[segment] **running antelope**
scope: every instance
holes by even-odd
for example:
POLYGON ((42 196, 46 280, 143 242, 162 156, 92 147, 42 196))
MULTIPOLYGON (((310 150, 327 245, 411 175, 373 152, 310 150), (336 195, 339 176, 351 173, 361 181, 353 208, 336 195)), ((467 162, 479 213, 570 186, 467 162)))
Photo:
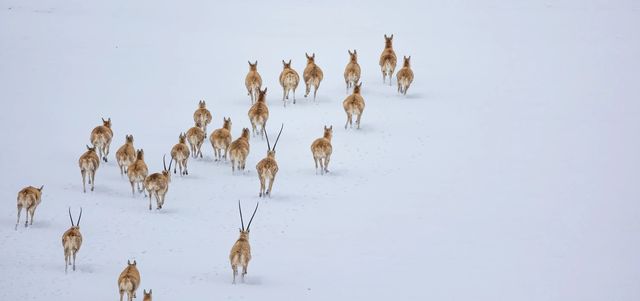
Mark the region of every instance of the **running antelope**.
POLYGON ((404 56, 403 59, 404 59, 403 66, 398 72, 397 74, 398 88, 398 92, 402 94, 406 95, 407 90, 412 82, 414 77, 413 71, 411 70, 410 63, 411 56, 408 57, 404 56))
POLYGON ((388 38, 386 34, 384 35, 385 41, 385 47, 380 57, 379 63, 383 76, 383 83, 385 82, 387 75, 389 78, 389 84, 391 87, 392 81, 392 76, 396 66, 397 60, 396 54, 395 54, 392 43, 393 39, 393 34, 388 38))
POLYGON ((237 283, 236 282, 236 277, 238 273, 238 266, 242 266, 243 270, 241 276, 241 281, 244 282, 244 278, 247 273, 247 269, 249 262, 251 259, 251 250, 250 246, 249 239, 250 226, 253 219, 258 208, 259 203, 257 203, 251 218, 245 231, 242 214, 240 202, 239 200, 238 205, 240 213, 241 225, 240 231, 240 236, 233 246, 230 252, 229 258, 231 265, 233 273, 233 284, 237 283))
POLYGON ((250 109, 248 113, 249 118, 252 126, 253 136, 258 134, 263 135, 265 126, 267 121, 269 117, 269 110, 266 104, 266 97, 267 89, 266 86, 264 90, 259 90, 258 100, 250 109))
POLYGON ((100 159, 96 153, 96 147, 90 147, 86 145, 87 150, 79 159, 79 166, 81 170, 83 185, 83 192, 87 193, 86 192, 85 180, 88 176, 88 183, 91 184, 91 191, 94 191, 95 177, 96 170, 98 169, 100 163, 100 159))
POLYGON ((137 186, 139 192, 144 192, 144 188, 143 185, 144 181, 148 174, 148 168, 144 160, 144 151, 141 149, 137 150, 136 159, 128 168, 128 176, 131 186, 132 191, 132 195, 135 196, 135 191, 134 186, 137 186))
POLYGON ((128 166, 134 162, 136 158, 136 152, 133 143, 134 140, 132 135, 127 135, 126 138, 125 144, 120 147, 116 153, 116 158, 120 169, 121 175, 128 173, 128 166))
POLYGON ((199 157, 202 158, 203 156, 201 151, 201 147, 206 137, 206 132, 202 129, 202 125, 201 121, 197 121, 194 127, 191 128, 187 131, 186 136, 190 146, 192 156, 195 158, 199 157))
POLYGON ((152 197, 155 195, 157 203, 157 209, 162 209, 165 199, 166 194, 168 190, 171 177, 170 171, 173 160, 171 160, 168 169, 166 165, 165 158, 163 156, 163 164, 164 168, 162 172, 152 174, 146 177, 144 181, 144 186, 148 193, 149 199, 149 210, 152 210, 152 197))
POLYGON ((126 291, 128 300, 128 301, 132 301, 136 296, 136 292, 141 280, 140 274, 138 270, 136 260, 132 264, 128 259, 127 266, 121 273, 118 279, 118 284, 120 296, 120 301, 122 301, 123 296, 126 291))
POLYGON ((176 173, 176 169, 179 168, 181 177, 183 175, 188 175, 187 164, 188 159, 190 155, 189 147, 186 141, 186 134, 183 133, 179 135, 179 142, 172 148, 171 153, 172 161, 176 161, 176 166, 174 166, 174 174, 176 173))
POLYGON ((68 267, 70 265, 72 265, 72 270, 75 271, 75 266, 76 255, 80 248, 82 244, 83 239, 81 234, 79 225, 82 213, 82 208, 80 209, 80 213, 76 224, 75 225, 69 207, 69 215, 71 222, 71 227, 67 230, 66 230, 62 236, 62 243, 64 251, 65 261, 65 273, 67 273, 68 267))
POLYGON ((194 112, 193 118, 196 125, 200 127, 206 135, 206 133, 207 125, 211 123, 212 119, 212 116, 210 112, 206 107, 206 103, 204 100, 200 100, 202 101, 199 101, 199 105, 198 109, 194 112))
POLYGON ((291 67, 291 59, 288 63, 283 60, 283 70, 280 75, 279 79, 280 83, 283 88, 283 101, 285 108, 287 102, 285 99, 289 100, 289 93, 293 90, 293 103, 295 104, 296 101, 295 96, 295 91, 298 85, 299 81, 299 76, 297 72, 291 67))
POLYGON ((232 141, 231 132, 231 127, 232 123, 230 118, 223 118, 223 127, 212 132, 210 137, 210 141, 214 150, 214 156, 216 161, 220 161, 223 157, 222 153, 224 150, 224 160, 227 161, 227 155, 229 147, 232 141))
POLYGON ((32 226, 35 210, 41 201, 42 191, 44 185, 38 188, 31 186, 26 187, 19 191, 17 198, 17 221, 15 227, 16 231, 19 224, 22 208, 25 208, 26 219, 25 222, 25 229, 29 224, 29 215, 31 215, 31 221, 30 223, 32 226))
POLYGON ((357 61, 357 52, 354 48, 354 51, 347 50, 350 56, 350 60, 345 69, 344 73, 344 77, 346 85, 346 93, 348 94, 350 88, 355 86, 358 82, 360 78, 361 69, 357 61))
POLYGON ((348 96, 343 102, 343 107, 347 115, 347 121, 345 124, 345 130, 348 124, 353 128, 353 115, 357 115, 356 123, 358 130, 360 127, 360 122, 363 111, 365 107, 365 103, 363 98, 360 93, 362 83, 361 83, 354 86, 354 90, 352 95, 348 96))
POLYGON ((143 301, 152 301, 152 291, 150 288, 149 292, 146 292, 146 290, 143 290, 143 296, 144 294, 143 301))
POLYGON ((236 167, 240 170, 244 171, 245 167, 246 159, 248 155, 250 150, 249 137, 250 132, 248 128, 243 128, 241 136, 231 143, 229 150, 229 154, 231 159, 232 173, 236 172, 235 171, 236 167))
POLYGON ((245 85, 251 98, 251 103, 253 104, 258 95, 260 89, 262 84, 262 80, 260 75, 257 70, 257 61, 252 64, 249 60, 249 71, 245 79, 245 85))
POLYGON ((322 138, 317 139, 312 143, 311 148, 315 164, 316 174, 318 170, 318 163, 320 163, 320 168, 321 174, 328 172, 328 167, 330 159, 332 152, 332 146, 331 142, 332 136, 332 126, 328 127, 324 126, 324 134, 322 138))
POLYGON ((109 151, 110 144, 112 140, 113 134, 111 127, 111 119, 105 120, 102 117, 103 125, 96 127, 92 130, 90 138, 91 142, 98 152, 101 159, 105 162, 107 162, 107 158, 109 151))
POLYGON ((307 65, 304 71, 303 75, 306 86, 306 91, 304 96, 307 97, 310 92, 312 85, 314 89, 314 101, 315 101, 318 88, 323 78, 323 73, 320 67, 315 64, 315 52, 310 56, 306 53, 305 53, 307 60, 307 65))
POLYGON ((276 175, 278 171, 278 165, 275 158, 276 151, 275 149, 282 131, 283 124, 272 149, 269 144, 268 135, 265 128, 264 130, 267 141, 268 149, 267 156, 256 164, 256 168, 260 181, 260 191, 259 196, 262 197, 271 196, 272 188, 276 175), (266 190, 266 184, 268 180, 269 186, 268 190, 266 190))

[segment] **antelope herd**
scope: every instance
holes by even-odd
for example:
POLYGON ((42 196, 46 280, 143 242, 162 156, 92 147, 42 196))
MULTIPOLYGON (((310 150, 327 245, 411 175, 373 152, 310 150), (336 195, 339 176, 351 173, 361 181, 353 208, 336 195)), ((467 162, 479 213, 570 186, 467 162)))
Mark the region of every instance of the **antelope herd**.
MULTIPOLYGON (((115 153, 121 176, 127 175, 134 197, 136 190, 149 198, 149 210, 152 210, 152 198, 156 198, 156 209, 162 209, 171 179, 171 166, 175 161, 174 174, 179 169, 181 177, 189 175, 187 165, 189 158, 203 158, 202 145, 207 136, 207 126, 212 122, 212 114, 207 108, 204 100, 200 100, 193 116, 194 126, 179 135, 178 142, 170 151, 171 159, 168 167, 163 156, 163 170, 149 175, 143 149, 135 149, 133 135, 126 135, 124 144, 115 153)), ((274 181, 279 169, 276 159, 276 147, 283 129, 283 123, 272 148, 266 128, 269 117, 269 110, 266 100, 267 88, 262 89, 262 79, 255 63, 249 62, 249 71, 245 79, 245 84, 251 103, 248 114, 254 136, 260 135, 267 143, 266 157, 259 161, 255 167, 260 183, 259 197, 271 197, 274 181)), ((250 130, 244 127, 239 138, 232 140, 231 129, 231 118, 224 117, 222 127, 213 131, 209 137, 216 161, 226 161, 229 156, 233 174, 237 170, 244 171, 250 148, 250 130)), ((90 190, 94 192, 96 172, 101 161, 108 162, 109 149, 113 138, 111 118, 102 119, 102 124, 93 129, 90 136, 91 147, 87 145, 78 162, 81 171, 83 192, 86 193, 86 184, 91 184, 90 190)), ((360 129, 365 103, 362 93, 361 71, 356 50, 348 50, 349 60, 344 72, 347 95, 353 89, 343 102, 343 108, 347 116, 345 128, 352 127, 355 118, 356 128, 360 129)), ((258 203, 245 230, 241 206, 238 202, 241 222, 240 236, 231 249, 229 257, 235 285, 238 267, 242 267, 242 281, 246 274, 251 255, 249 240, 249 228, 258 208, 258 203)), ((317 173, 324 174, 329 172, 328 168, 333 150, 332 144, 333 126, 324 126, 323 136, 311 143, 311 151, 317 173)), ((62 236, 65 260, 65 274, 70 264, 75 272, 75 256, 82 244, 82 237, 79 226, 82 213, 82 208, 75 224, 69 208, 71 226, 62 236)), ((37 188, 29 185, 18 193, 16 231, 20 222, 22 208, 26 210, 25 227, 33 223, 35 210, 41 201, 43 186, 37 188)), ((118 278, 120 301, 126 292, 129 301, 136 297, 136 291, 140 284, 140 274, 135 261, 129 262, 118 278)), ((304 97, 308 96, 313 88, 314 103, 320 84, 324 77, 322 69, 316 64, 315 53, 305 54, 307 63, 302 76, 306 87, 304 97)), ((291 92, 295 103, 295 92, 300 80, 298 73, 291 67, 291 61, 282 60, 283 68, 278 80, 283 89, 282 98, 285 108, 291 92)), ((384 37, 385 45, 379 60, 384 84, 388 76, 390 85, 397 61, 393 46, 393 35, 384 37)), ((402 68, 396 73, 398 93, 405 95, 414 78, 410 63, 411 56, 404 56, 402 68)), ((151 300, 151 290, 144 290, 144 300, 151 300)))

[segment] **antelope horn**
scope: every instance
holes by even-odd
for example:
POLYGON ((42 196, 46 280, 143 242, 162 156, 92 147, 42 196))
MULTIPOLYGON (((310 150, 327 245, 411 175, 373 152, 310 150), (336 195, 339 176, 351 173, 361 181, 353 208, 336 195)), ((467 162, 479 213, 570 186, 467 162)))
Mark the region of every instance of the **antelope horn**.
MULTIPOLYGON (((172 164, 174 160, 172 160, 174 159, 170 160, 170 162, 168 170, 169 172, 171 170, 172 164)), ((164 161, 164 158, 163 159, 164 161)))
POLYGON ((81 219, 82 213, 82 206, 80 212, 80 213, 78 218, 76 226, 80 226, 79 225, 81 219))
POLYGON ((69 215, 71 222, 72 226, 74 226, 74 222, 72 218, 72 216, 70 210, 70 206, 68 210, 69 214, 69 215))
POLYGON ((259 203, 257 203, 254 211, 252 215, 248 225, 247 227, 247 231, 249 231, 251 223, 257 211, 259 203))
POLYGON ((243 220, 242 212, 241 207, 240 200, 238 200, 238 204, 240 215, 242 229, 241 227, 242 232, 243 231, 245 230, 243 220))
POLYGON ((266 125, 263 129, 267 142, 268 147, 268 151, 272 150, 271 149, 269 141, 267 132, 266 131, 266 125))
POLYGON ((275 150, 277 144, 280 136, 282 132, 283 127, 283 123, 280 130, 280 131, 278 135, 274 144, 273 150, 275 150))

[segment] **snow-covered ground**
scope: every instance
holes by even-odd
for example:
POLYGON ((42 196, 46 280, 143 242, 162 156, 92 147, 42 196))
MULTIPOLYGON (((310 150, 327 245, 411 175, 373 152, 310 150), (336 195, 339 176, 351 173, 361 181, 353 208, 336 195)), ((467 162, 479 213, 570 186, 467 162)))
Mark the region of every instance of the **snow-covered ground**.
POLYGON ((152 288, 157 300, 640 300, 640 147, 638 132, 640 128, 640 4, 636 1, 383 1, 282 1, 138 1, 0 0, 0 140, 2 144, 0 191, 0 300, 117 300, 117 278, 129 258, 137 260, 142 279, 137 299, 142 300, 142 289, 152 288), (150 212, 143 196, 131 197, 129 183, 120 176, 113 156, 127 134, 134 134, 136 148, 143 148, 151 172, 161 171, 163 157, 192 124, 192 115, 200 99, 206 99, 214 120, 209 131, 221 126, 223 116, 232 118, 234 139, 248 123, 249 101, 243 84, 249 60, 258 60, 271 112, 269 129, 274 136, 281 123, 286 124, 276 153, 280 169, 271 199, 262 200, 251 230, 253 255, 246 284, 232 285, 228 253, 238 234, 237 200, 242 200, 247 213, 259 199, 255 164, 266 154, 266 142, 253 138, 245 175, 232 175, 230 165, 213 162, 211 144, 204 143, 205 160, 190 160, 190 176, 173 176, 164 209, 150 212), (317 105, 304 98, 302 85, 296 93, 298 104, 283 108, 278 80, 282 59, 292 59, 294 68, 302 75, 306 52, 313 53, 324 74, 317 105), (108 163, 99 166, 95 192, 83 194, 77 161, 101 117, 112 118, 115 136, 108 163), (342 73, 348 59, 347 49, 358 49, 366 107, 361 130, 344 130, 344 85, 342 73), (384 86, 377 63, 386 34, 393 34, 397 56, 411 55, 416 78, 406 97, 398 95, 395 87, 384 86), (85 240, 77 258, 77 271, 65 275, 61 235, 69 226, 67 208, 84 209, 81 228, 85 240), (33 227, 14 230, 16 194, 23 186, 46 185, 33 227), (334 152, 328 176, 316 176, 309 146, 326 125, 334 125, 334 152))

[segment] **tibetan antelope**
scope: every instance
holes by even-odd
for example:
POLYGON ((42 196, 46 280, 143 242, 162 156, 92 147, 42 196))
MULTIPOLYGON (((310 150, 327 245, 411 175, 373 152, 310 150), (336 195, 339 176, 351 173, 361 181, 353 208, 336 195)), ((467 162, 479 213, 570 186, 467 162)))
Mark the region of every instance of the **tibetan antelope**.
POLYGON ((241 276, 241 281, 244 282, 244 278, 247 273, 247 269, 249 262, 251 259, 251 250, 249 240, 250 226, 253 219, 258 208, 259 203, 257 203, 251 218, 245 230, 244 226, 240 202, 239 200, 238 205, 240 213, 241 225, 240 231, 240 236, 233 246, 230 252, 229 258, 231 265, 233 273, 233 284, 237 283, 236 282, 236 277, 238 273, 238 266, 242 266, 243 270, 241 276))
POLYGON ((252 64, 249 60, 249 71, 245 79, 245 85, 251 98, 252 105, 256 99, 258 95, 258 91, 261 89, 262 81, 261 77, 257 70, 257 61, 252 64))
POLYGON ((144 188, 143 185, 144 181, 148 174, 148 168, 144 160, 144 151, 141 149, 137 151, 136 155, 136 159, 128 168, 128 173, 127 173, 131 186, 132 191, 132 195, 135 196, 135 190, 134 186, 137 186, 139 192, 144 192, 144 188))
POLYGON ((72 270, 75 271, 75 266, 76 255, 80 248, 81 247, 83 238, 80 232, 80 228, 79 226, 82 214, 82 208, 80 209, 80 213, 77 222, 74 224, 70 209, 69 207, 69 215, 71 222, 71 227, 67 230, 66 230, 62 236, 62 244, 64 249, 65 263, 65 273, 67 273, 68 267, 70 265, 72 265, 72 270))
POLYGON ((344 77, 346 85, 346 93, 348 93, 350 88, 355 86, 358 82, 360 78, 361 69, 357 61, 357 52, 354 48, 354 51, 347 50, 350 56, 350 60, 345 69, 344 73, 344 77))
POLYGON ((202 129, 202 125, 201 121, 197 121, 194 127, 191 128, 187 131, 186 136, 190 146, 191 152, 193 158, 197 158, 198 154, 201 159, 203 156, 201 150, 202 145, 206 137, 206 132, 202 129))
POLYGON ((25 208, 26 219, 25 222, 25 229, 29 224, 29 214, 31 217, 31 221, 30 223, 32 226, 35 210, 41 201, 42 191, 44 184, 39 188, 31 186, 26 187, 19 191, 17 198, 17 221, 15 227, 16 231, 19 224, 22 208, 25 208))
POLYGON ((319 138, 314 141, 311 146, 311 151, 315 162, 316 174, 318 169, 318 163, 320 163, 321 174, 328 172, 328 167, 330 159, 332 152, 332 146, 331 142, 332 136, 332 126, 328 127, 324 126, 324 134, 322 138, 319 138))
POLYGON ((109 151, 110 144, 112 140, 113 134, 111 127, 111 119, 105 120, 102 117, 103 125, 95 127, 91 133, 90 139, 92 144, 96 148, 101 159, 105 162, 107 162, 107 158, 109 151))
POLYGON ((212 119, 212 116, 210 112, 206 107, 206 102, 202 99, 199 103, 198 109, 194 112, 193 117, 195 124, 201 128, 205 134, 206 136, 206 133, 207 125, 211 123, 212 119))
POLYGON ((226 162, 227 158, 228 149, 232 141, 231 133, 231 129, 232 123, 230 118, 223 118, 223 127, 212 132, 210 137, 210 141, 214 150, 214 156, 216 161, 220 161, 223 157, 222 153, 224 150, 224 159, 226 162))
POLYGON ((267 156, 256 164, 256 168, 260 181, 260 191, 259 196, 262 197, 271 196, 272 188, 276 175, 278 171, 278 165, 275 158, 276 151, 275 149, 282 131, 283 124, 274 144, 272 149, 269 144, 268 135, 265 128, 264 130, 267 141, 268 149, 267 156), (269 185, 268 191, 266 188, 267 180, 269 185))
POLYGON ((137 268, 137 263, 135 260, 132 264, 128 259, 127 266, 121 273, 118 279, 118 284, 120 297, 120 301, 122 301, 123 296, 126 291, 128 300, 128 301, 132 301, 136 296, 136 292, 141 280, 140 274, 137 268))
POLYGON ((168 190, 170 181, 171 180, 170 175, 171 177, 170 171, 173 160, 171 160, 168 168, 167 168, 164 155, 163 157, 163 164, 164 168, 162 172, 152 174, 146 177, 144 181, 144 186, 148 193, 149 199, 149 210, 152 210, 152 197, 155 195, 157 203, 157 209, 162 209, 165 199, 166 194, 168 190))
POLYGON ((398 92, 402 94, 406 95, 407 90, 412 82, 414 77, 413 71, 411 70, 410 63, 411 56, 407 57, 403 56, 404 61, 403 63, 403 67, 399 70, 397 74, 398 88, 398 92))
POLYGON ((258 134, 263 135, 265 126, 267 121, 269 117, 269 110, 266 104, 266 97, 267 89, 266 86, 264 90, 259 90, 258 101, 249 109, 248 114, 252 126, 253 136, 258 134))
POLYGON ((146 292, 146 290, 143 290, 143 301, 152 301, 152 291, 150 288, 149 292, 146 292))
POLYGON ((121 174, 122 175, 127 173, 128 166, 134 162, 136 158, 136 152, 133 143, 134 140, 132 135, 126 135, 126 140, 124 145, 123 145, 117 150, 116 155, 117 162, 119 166, 121 174))
POLYGON ((245 167, 246 159, 248 155, 250 150, 249 137, 250 132, 248 128, 243 128, 241 136, 231 143, 229 149, 229 154, 231 159, 232 173, 236 172, 235 171, 236 167, 240 170, 244 171, 245 167))
POLYGON ((353 94, 348 96, 343 102, 343 107, 347 115, 347 121, 345 124, 345 130, 349 124, 353 128, 353 123, 352 121, 353 115, 357 115, 356 124, 358 129, 360 128, 360 124, 361 116, 365 107, 365 103, 363 98, 360 93, 362 83, 361 83, 354 86, 353 94))
POLYGON ((306 86, 306 91, 304 96, 307 97, 310 92, 312 85, 314 89, 314 101, 315 101, 318 88, 320 84, 323 79, 323 73, 320 67, 315 64, 315 52, 310 56, 306 53, 305 53, 307 60, 307 65, 304 70, 303 75, 306 86))
POLYGON ((386 34, 384 35, 385 41, 385 47, 380 57, 379 63, 383 76, 383 83, 385 82, 387 75, 389 78, 389 84, 391 87, 392 81, 392 76, 396 66, 397 60, 396 54, 394 52, 392 43, 393 39, 393 34, 388 38, 386 34))
POLYGON ((176 166, 174 166, 174 174, 176 173, 176 169, 179 168, 181 177, 183 175, 188 175, 187 164, 188 159, 190 155, 189 147, 186 141, 186 134, 183 133, 179 135, 179 142, 173 147, 171 151, 171 155, 172 161, 176 161, 176 166))
POLYGON ((291 67, 291 59, 288 63, 283 60, 283 70, 281 73, 279 78, 280 84, 283 88, 283 101, 285 108, 287 103, 285 99, 289 100, 289 94, 292 90, 293 94, 293 103, 295 104, 296 101, 295 96, 295 91, 298 85, 299 81, 299 76, 297 72, 291 67))
POLYGON ((94 191, 95 177, 96 170, 98 169, 100 163, 100 159, 96 153, 96 147, 90 147, 86 145, 87 150, 79 159, 79 166, 81 170, 82 177, 83 183, 83 192, 87 193, 86 192, 85 180, 88 176, 88 181, 91 186, 91 191, 94 191))

